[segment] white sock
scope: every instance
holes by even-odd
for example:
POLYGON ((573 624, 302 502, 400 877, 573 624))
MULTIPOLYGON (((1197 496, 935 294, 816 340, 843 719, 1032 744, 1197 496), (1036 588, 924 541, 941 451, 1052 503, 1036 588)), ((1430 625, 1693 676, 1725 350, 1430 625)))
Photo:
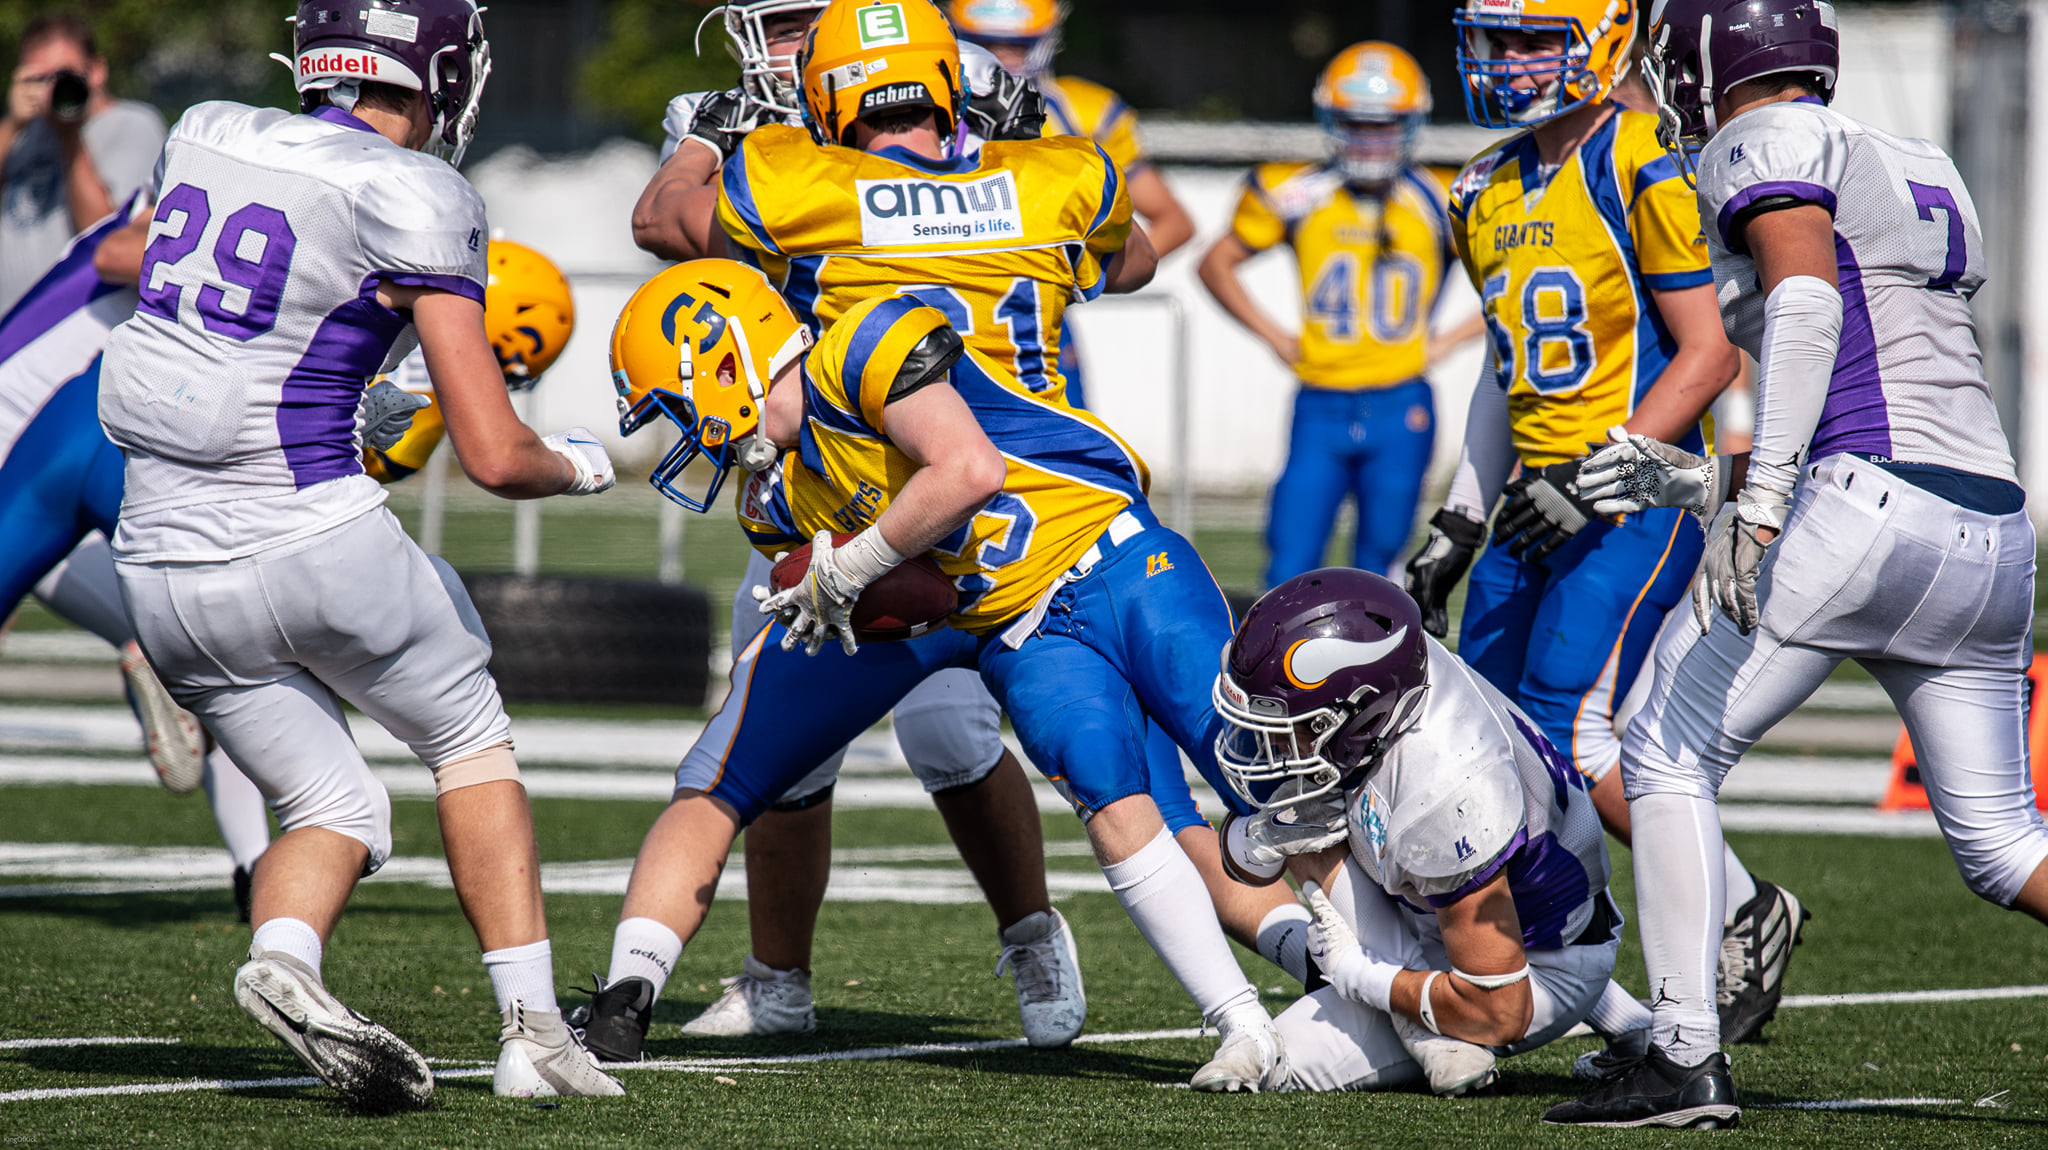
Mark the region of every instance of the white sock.
POLYGON ((216 748, 205 757, 202 782, 223 841, 236 868, 250 869, 268 846, 270 830, 266 802, 257 787, 243 774, 220 748, 216 748))
POLYGON ((260 951, 272 951, 289 955, 302 961, 318 975, 321 970, 323 944, 316 930, 306 922, 297 919, 280 917, 263 922, 254 929, 253 949, 260 951))
POLYGON ((1213 1022, 1226 1012, 1246 1005, 1258 1006, 1257 993, 1238 966, 1216 916, 1213 903, 1198 869, 1164 827, 1151 842, 1127 859, 1101 867, 1111 887, 1139 931, 1200 1008, 1205 1019, 1213 1022))
POLYGON ((636 917, 622 920, 616 930, 607 984, 613 984, 630 977, 646 978, 652 985, 654 997, 658 998, 683 950, 683 941, 667 926, 651 918, 636 917))
POLYGON ((544 939, 527 945, 485 952, 482 958, 501 1011, 517 999, 526 1009, 539 1012, 559 1011, 553 980, 551 943, 544 939))
POLYGON ((1723 920, 1724 928, 1732 925, 1740 909, 1756 896, 1757 890, 1754 879, 1732 850, 1724 844, 1723 859, 1726 892, 1723 920))
POLYGON ((1723 837, 1714 801, 1678 794, 1656 793, 1630 800, 1634 845, 1633 860, 1639 928, 1650 982, 1653 1042, 1681 1065, 1696 1065, 1719 1050, 1719 1027, 1715 997, 1721 935, 1720 912, 1726 903, 1723 837))
POLYGON ((1306 984, 1309 974, 1308 933, 1312 918, 1306 907, 1297 902, 1288 902, 1272 909, 1259 924, 1256 939, 1258 953, 1297 982, 1306 984))
POLYGON ((1611 979, 1585 1021, 1604 1038, 1611 1039, 1646 1028, 1652 1024, 1649 1010, 1611 979))

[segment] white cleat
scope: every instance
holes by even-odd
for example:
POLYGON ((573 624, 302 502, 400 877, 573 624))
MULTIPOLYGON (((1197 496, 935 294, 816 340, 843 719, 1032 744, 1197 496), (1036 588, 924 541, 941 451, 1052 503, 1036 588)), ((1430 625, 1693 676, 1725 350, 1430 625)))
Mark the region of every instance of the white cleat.
POLYGON ((1026 1040, 1033 1048, 1056 1048, 1068 1045, 1082 1032, 1086 1017, 1086 998, 1073 935, 1067 922, 1056 909, 1031 914, 998 935, 1005 946, 994 973, 999 977, 1007 970, 1014 974, 1020 1015, 1026 1040))
POLYGON ((131 640, 120 648, 120 664, 131 706, 142 726, 147 757, 163 786, 173 794, 187 794, 201 786, 206 750, 204 729, 193 714, 176 704, 161 682, 136 643, 131 640))
POLYGON ((359 1108, 381 1111, 423 1108, 431 1099, 434 1082, 425 1060, 403 1040, 340 1003, 323 985, 317 973, 294 956, 251 948, 251 960, 239 969, 233 982, 237 1002, 244 1010, 285 1043, 312 1070, 359 1108))
POLYGON ((725 989, 721 997, 681 1028, 684 1035, 703 1037, 739 1037, 814 1033, 817 1025, 809 973, 802 970, 779 971, 764 965, 750 954, 745 958, 741 975, 720 980, 725 989))
POLYGON ((1497 1079, 1497 1060, 1492 1051, 1485 1047, 1447 1036, 1434 1034, 1418 1023, 1397 1012, 1390 1012, 1389 1016, 1404 1047, 1423 1069, 1431 1091, 1438 1096, 1454 1097, 1490 1086, 1497 1079))
POLYGON ((504 1009, 500 1053, 493 1076, 493 1094, 502 1097, 619 1096, 625 1093, 619 1080, 599 1069, 594 1057, 587 1051, 557 1011, 533 1011, 516 1000, 504 1009))
POLYGON ((1291 1074, 1282 1039, 1271 1018, 1262 1006, 1255 1004, 1227 1013, 1216 1023, 1222 1040, 1214 1057, 1197 1071, 1190 1081, 1191 1089, 1208 1092, 1269 1092, 1287 1088, 1291 1074))

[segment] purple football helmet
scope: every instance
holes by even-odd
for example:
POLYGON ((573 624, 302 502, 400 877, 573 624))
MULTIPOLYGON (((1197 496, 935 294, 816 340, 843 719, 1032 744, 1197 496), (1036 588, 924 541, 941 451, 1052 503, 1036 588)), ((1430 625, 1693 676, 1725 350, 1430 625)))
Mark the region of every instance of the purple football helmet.
POLYGON ((1236 793, 1260 808, 1292 807, 1353 786, 1377 761, 1387 741, 1401 733, 1417 713, 1428 684, 1428 653, 1418 606, 1399 586, 1376 574, 1349 568, 1327 568, 1300 575, 1271 590, 1254 604, 1223 653, 1223 666, 1212 692, 1225 726, 1216 743, 1218 765, 1236 793))
POLYGON ((425 150, 458 166, 474 133, 483 91, 492 67, 477 0, 301 0, 294 23, 294 60, 290 60, 304 113, 314 111, 325 92, 338 86, 372 81, 420 91, 428 96, 434 128, 425 150))
POLYGON ((1696 152, 1719 129, 1715 103, 1737 84, 1773 74, 1798 73, 1816 76, 1821 100, 1831 101, 1839 64, 1839 40, 1835 10, 1830 0, 1658 0, 1651 12, 1645 68, 1660 105, 1660 140, 1675 158, 1688 183, 1694 182, 1696 152))

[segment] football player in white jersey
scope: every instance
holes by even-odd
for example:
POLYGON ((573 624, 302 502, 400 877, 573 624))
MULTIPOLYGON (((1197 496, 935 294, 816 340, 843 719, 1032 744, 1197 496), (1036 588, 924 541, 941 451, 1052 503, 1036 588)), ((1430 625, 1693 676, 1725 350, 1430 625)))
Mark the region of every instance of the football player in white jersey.
POLYGON ((208 751, 199 721, 172 700, 143 655, 123 605, 106 536, 114 531, 121 498, 121 458, 98 425, 96 403, 101 352, 113 327, 134 312, 143 233, 127 222, 131 214, 147 218, 149 202, 139 199, 75 237, 59 259, 0 321, 0 543, 0 620, 8 617, 29 589, 56 613, 104 639, 118 650, 129 700, 143 727, 146 754, 166 788, 181 795, 203 785, 234 867, 232 882, 241 918, 247 921, 250 869, 269 841, 268 817, 259 793, 218 747, 208 751))
POLYGON ((475 0, 388 0, 364 10, 311 1, 298 10, 294 62, 303 115, 222 102, 197 104, 173 128, 161 162, 136 315, 111 335, 101 376, 100 421, 126 458, 124 503, 114 546, 124 597, 144 648, 170 688, 256 781, 284 828, 255 871, 252 957, 235 975, 237 1002, 358 1107, 403 1108, 425 1104, 434 1083, 424 1059, 395 1035, 343 1006, 320 981, 321 951, 358 878, 381 867, 391 851, 390 801, 349 736, 343 700, 385 725, 434 771, 440 827, 455 888, 479 941, 504 1021, 493 1089, 504 1095, 620 1094, 562 1021, 555 998, 531 816, 511 748, 510 725, 486 665, 491 647, 458 578, 407 539, 362 465, 358 408, 368 380, 420 344, 463 467, 477 484, 511 499, 602 492, 614 482, 610 462, 587 430, 540 438, 516 419, 483 328, 486 220, 480 198, 454 168, 474 129, 490 56, 475 0))
MULTIPOLYGON (((1029 794, 1023 767, 1001 740, 1001 713, 977 673, 957 668, 936 671, 893 710, 893 727, 903 755, 939 809, 996 915, 1025 1015, 1040 983, 1078 985, 1078 972, 1040 976, 1038 964, 1063 961, 1064 952, 1032 932, 1053 919, 1043 871, 1042 829, 1034 806, 1010 800, 1029 794)), ((810 982, 814 930, 829 878, 833 789, 843 761, 844 749, 829 757, 748 828, 745 844, 751 950, 719 999, 682 1028, 693 1036, 730 1036, 812 1032, 817 1024, 810 982)), ((753 0, 720 8, 732 52, 742 65, 741 85, 731 91, 680 94, 667 106, 662 164, 637 204, 632 223, 637 244, 655 255, 679 260, 726 253, 722 235, 694 236, 683 226, 682 193, 708 187, 747 132, 765 123, 803 123, 794 61, 825 0, 753 0)), ((978 149, 981 138, 1036 138, 1044 109, 1028 82, 1010 77, 991 54, 962 45, 963 66, 973 90, 959 146, 978 149)), ((771 562, 752 553, 734 597, 730 648, 739 653, 770 620, 759 611, 755 588, 767 588, 771 562)), ((735 683, 746 678, 745 664, 734 668, 735 683)))
POLYGON ((1696 177, 1723 317, 1731 339, 1759 360, 1754 447, 1746 459, 1706 460, 1649 439, 1629 439, 1588 460, 1578 482, 1605 513, 1685 505, 1713 519, 1702 573, 1694 587, 1697 624, 1677 618, 1660 634, 1650 698, 1625 733, 1623 771, 1636 835, 1635 876, 1654 1015, 1649 1053, 1606 1088, 1548 1113, 1550 1122, 1610 1125, 1734 1125, 1741 1114, 1719 1038, 1714 995, 1722 872, 1700 861, 1719 857, 1722 835, 1714 800, 1723 777, 1758 738, 1803 702, 1844 659, 1854 659, 1888 691, 1912 737, 1935 816, 1967 885, 1984 899, 2048 920, 2048 833, 2033 806, 2024 717, 2030 663, 2035 539, 1978 350, 1969 300, 1984 280, 1984 238, 1956 166, 1932 143, 1891 137, 1829 108, 1840 56, 1834 9, 1826 0, 1663 0, 1652 13, 1649 60, 1671 150, 1696 177))
POLYGON ((1527 1052, 1555 1039, 1589 1016, 1604 993, 1615 961, 1621 918, 1608 893, 1609 866, 1601 822, 1582 776, 1520 709, 1423 630, 1420 609, 1398 586, 1374 573, 1333 567, 1282 582, 1249 610, 1226 651, 1213 696, 1225 724, 1215 759, 1226 784, 1258 812, 1225 821, 1225 853, 1231 869, 1248 882, 1272 882, 1291 870, 1315 909, 1314 948, 1331 984, 1302 997, 1276 1020, 1290 1058, 1293 1089, 1384 1089, 1422 1077, 1438 1095, 1460 1094, 1493 1081, 1497 1057, 1527 1052))

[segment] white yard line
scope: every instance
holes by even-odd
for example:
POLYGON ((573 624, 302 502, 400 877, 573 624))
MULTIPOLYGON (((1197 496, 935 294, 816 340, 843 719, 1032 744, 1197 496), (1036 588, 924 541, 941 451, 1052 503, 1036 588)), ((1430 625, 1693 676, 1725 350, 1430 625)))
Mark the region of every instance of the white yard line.
POLYGON ((1784 1008, 1793 1008, 1962 1002, 2048 997, 2048 985, 2023 985, 2019 986, 1823 995, 1787 995, 1778 1004, 1784 1008))
POLYGON ((0 1040, 0 1050, 90 1047, 94 1046, 175 1045, 183 1041, 177 1037, 109 1036, 87 1037, 0 1040))
POLYGON ((1810 1111, 1849 1111, 1911 1106, 1958 1106, 1967 1104, 1965 1099, 1921 1097, 1903 1097, 1899 1098, 1871 1098, 1763 1103, 1750 1103, 1748 1108, 1810 1111))

